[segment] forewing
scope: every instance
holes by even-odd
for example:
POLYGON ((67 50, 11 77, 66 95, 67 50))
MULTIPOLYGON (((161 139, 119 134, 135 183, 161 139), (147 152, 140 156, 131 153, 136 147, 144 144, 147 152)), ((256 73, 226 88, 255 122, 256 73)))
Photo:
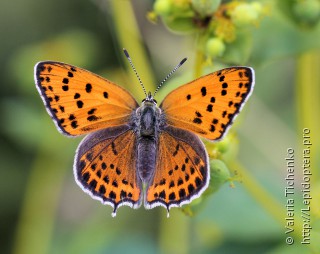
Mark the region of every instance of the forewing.
POLYGON ((114 209, 113 215, 115 215, 118 207, 123 205, 127 205, 134 208, 138 208, 141 203, 141 181, 138 179, 136 171, 136 155, 135 151, 136 143, 135 133, 127 126, 122 126, 112 127, 98 131, 88 135, 80 144, 77 150, 74 165, 74 172, 77 183, 83 190, 94 198, 101 201, 103 203, 111 205, 114 209))
POLYGON ((85 134, 94 130, 125 124, 129 121, 132 111, 139 106, 134 98, 124 89, 109 81, 101 77, 86 70, 70 65, 64 63, 45 61, 47 62, 39 62, 35 67, 35 80, 37 88, 43 100, 48 112, 53 119, 59 131, 64 134, 73 136, 78 135, 85 134))
POLYGON ((242 108, 245 102, 249 98, 254 86, 254 70, 248 67, 231 67, 209 74, 178 88, 167 95, 160 106, 164 113, 168 124, 194 132, 210 140, 216 140, 221 139, 228 129, 234 119, 242 108))
POLYGON ((146 208, 152 208, 159 205, 166 207, 169 212, 170 207, 179 206, 189 203, 194 199, 200 196, 203 191, 207 188, 209 181, 209 171, 208 156, 202 141, 194 134, 178 128, 169 126, 159 135, 159 144, 155 174, 153 180, 148 186, 145 201, 146 208))

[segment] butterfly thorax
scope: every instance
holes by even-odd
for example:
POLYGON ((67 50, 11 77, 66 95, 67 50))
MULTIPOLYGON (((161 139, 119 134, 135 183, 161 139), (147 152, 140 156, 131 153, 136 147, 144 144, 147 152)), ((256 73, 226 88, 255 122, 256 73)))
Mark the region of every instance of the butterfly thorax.
POLYGON ((156 129, 158 128, 159 124, 160 109, 153 103, 148 101, 145 101, 138 110, 137 115, 138 119, 138 130, 139 134, 141 137, 145 137, 154 138, 156 134, 156 129))
POLYGON ((136 110, 136 129, 135 131, 137 139, 137 151, 138 155, 137 166, 139 177, 143 183, 148 183, 153 176, 154 175, 156 159, 156 152, 159 132, 161 110, 159 109, 154 101, 145 100, 140 107, 136 110))

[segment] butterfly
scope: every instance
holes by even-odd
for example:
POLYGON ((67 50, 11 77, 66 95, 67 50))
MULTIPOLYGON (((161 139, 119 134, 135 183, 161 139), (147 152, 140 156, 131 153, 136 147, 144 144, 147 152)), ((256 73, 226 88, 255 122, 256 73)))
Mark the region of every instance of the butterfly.
POLYGON ((156 93, 165 80, 185 62, 185 58, 170 72, 153 94, 147 93, 127 51, 123 50, 138 78, 146 96, 140 106, 129 92, 108 80, 86 70, 62 62, 46 61, 37 63, 34 70, 36 86, 48 112, 61 133, 68 136, 87 135, 80 143, 76 151, 73 168, 76 183, 93 198, 113 207, 112 216, 115 216, 118 208, 124 205, 137 209, 143 202, 146 209, 162 206, 167 209, 168 215, 171 207, 178 207, 189 203, 202 194, 209 184, 209 157, 204 145, 199 136, 214 142, 223 138, 234 120, 251 94, 254 86, 254 70, 249 67, 231 67, 220 70, 194 80, 174 90, 166 96, 159 107, 154 97, 156 93))

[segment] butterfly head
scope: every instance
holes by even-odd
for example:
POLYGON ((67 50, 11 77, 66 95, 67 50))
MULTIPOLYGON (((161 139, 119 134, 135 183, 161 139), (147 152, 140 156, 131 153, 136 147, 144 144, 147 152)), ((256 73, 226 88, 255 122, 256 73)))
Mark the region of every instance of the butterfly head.
POLYGON ((157 102, 153 97, 151 93, 152 92, 148 92, 148 93, 146 98, 141 101, 146 104, 151 104, 149 103, 156 105, 157 105, 157 102))

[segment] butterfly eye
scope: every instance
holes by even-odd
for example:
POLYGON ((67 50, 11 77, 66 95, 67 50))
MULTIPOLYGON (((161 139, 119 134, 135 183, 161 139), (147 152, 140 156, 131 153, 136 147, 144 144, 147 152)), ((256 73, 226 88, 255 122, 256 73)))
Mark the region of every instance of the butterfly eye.
POLYGON ((150 96, 149 96, 141 101, 144 102, 151 102, 155 104, 156 106, 157 102, 151 95, 150 93, 150 96))

